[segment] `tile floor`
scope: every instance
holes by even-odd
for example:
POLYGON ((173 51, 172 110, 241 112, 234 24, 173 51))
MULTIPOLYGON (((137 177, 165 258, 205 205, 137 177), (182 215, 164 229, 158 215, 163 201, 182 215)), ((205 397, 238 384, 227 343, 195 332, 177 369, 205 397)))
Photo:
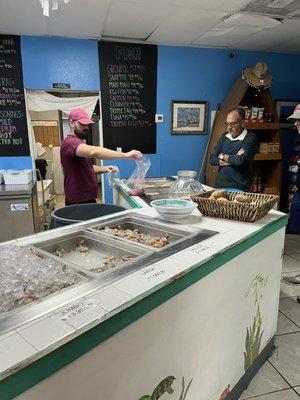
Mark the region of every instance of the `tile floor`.
MULTIPOLYGON (((261 368, 250 384, 247 390, 242 393, 240 400, 250 399, 265 400, 300 400, 300 305, 297 301, 297 296, 300 296, 300 285, 293 285, 285 284, 282 280, 281 287, 280 300, 276 341, 277 349, 265 364, 261 368)), ((300 274, 300 235, 286 235, 285 250, 282 275, 291 275, 300 274)))
MULTIPOLYGON (((55 197, 55 207, 53 208, 57 209, 65 206, 65 198, 64 194, 59 194, 61 195, 56 194, 55 197)), ((99 184, 99 186, 97 202, 100 203, 102 202, 101 198, 102 198, 101 188, 99 184)))

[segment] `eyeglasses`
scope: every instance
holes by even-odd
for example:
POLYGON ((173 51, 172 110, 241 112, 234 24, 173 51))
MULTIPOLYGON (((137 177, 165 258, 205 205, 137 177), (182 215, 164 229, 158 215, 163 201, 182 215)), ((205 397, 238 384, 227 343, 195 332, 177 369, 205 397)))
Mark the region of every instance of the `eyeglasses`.
POLYGON ((235 122, 226 122, 223 124, 227 127, 233 127, 238 125, 242 120, 239 120, 235 122))

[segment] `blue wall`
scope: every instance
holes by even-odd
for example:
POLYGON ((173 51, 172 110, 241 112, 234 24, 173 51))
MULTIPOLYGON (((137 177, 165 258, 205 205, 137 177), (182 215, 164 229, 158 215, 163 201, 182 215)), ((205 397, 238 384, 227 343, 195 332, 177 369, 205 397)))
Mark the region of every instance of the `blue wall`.
MULTIPOLYGON (((274 99, 279 98, 286 98, 296 99, 300 97, 300 80, 296 78, 300 67, 300 56, 286 55, 271 53, 247 52, 237 52, 234 58, 229 57, 229 51, 165 46, 160 46, 158 54, 158 79, 157 102, 158 113, 163 113, 165 117, 163 125, 157 125, 158 153, 160 155, 161 175, 175 174, 177 170, 185 168, 199 171, 209 135, 181 136, 170 136, 170 100, 204 100, 209 102, 209 115, 211 110, 216 110, 219 104, 222 103, 235 80, 246 66, 253 66, 257 61, 265 60, 273 77, 272 94, 274 99)), ((207 126, 210 127, 210 114, 207 126)))
MULTIPOLYGON (((199 100, 208 101, 209 106, 208 131, 210 126, 210 111, 217 109, 218 105, 223 101, 236 78, 240 75, 243 68, 247 66, 253 66, 257 61, 265 60, 273 77, 272 94, 275 99, 296 99, 300 97, 300 83, 297 73, 300 69, 300 56, 283 54, 241 51, 235 53, 235 57, 229 58, 229 50, 217 50, 170 46, 158 46, 157 97, 157 112, 164 114, 164 122, 157 125, 157 154, 149 155, 152 163, 148 176, 173 175, 180 169, 191 169, 199 171, 203 158, 209 135, 175 136, 170 134, 170 100, 199 100)), ((21 42, 24 80, 25 89, 51 89, 53 82, 61 82, 70 83, 73 90, 99 90, 100 85, 99 78, 98 46, 97 41, 59 38, 33 37, 24 36, 21 42)), ((122 177, 130 175, 134 168, 134 162, 122 160, 114 163, 120 167, 122 177)))
MULTIPOLYGON (((210 111, 218 109, 218 104, 222 103, 235 80, 241 73, 243 68, 255 65, 258 61, 265 60, 273 77, 273 83, 271 91, 274 99, 300 99, 300 81, 297 77, 300 66, 300 55, 294 55, 243 51, 236 52, 233 58, 228 57, 231 51, 169 46, 158 46, 157 113, 164 114, 164 123, 157 125, 157 155, 150 155, 152 165, 148 176, 167 176, 174 175, 179 169, 189 169, 199 171, 204 157, 206 145, 209 135, 197 135, 175 136, 170 134, 171 119, 170 104, 172 100, 195 100, 208 101, 209 107, 207 131, 210 134, 210 111)), ((129 175, 133 169, 133 165, 129 163, 124 164, 118 163, 124 177, 129 175)))
POLYGON ((32 169, 32 158, 29 156, 18 156, 14 157, 0 157, 0 169, 32 169))
POLYGON ((28 37, 24 36, 21 41, 21 45, 24 80, 24 87, 27 89, 52 89, 52 83, 57 82, 70 83, 72 90, 99 90, 100 86, 99 81, 98 45, 96 40, 83 40, 59 38, 35 37, 28 37))

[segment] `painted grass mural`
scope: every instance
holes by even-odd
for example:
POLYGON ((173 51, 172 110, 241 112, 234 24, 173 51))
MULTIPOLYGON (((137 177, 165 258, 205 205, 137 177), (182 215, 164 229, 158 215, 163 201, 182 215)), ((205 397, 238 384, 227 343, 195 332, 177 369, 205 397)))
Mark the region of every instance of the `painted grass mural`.
POLYGON ((258 273, 251 283, 250 287, 246 294, 247 297, 250 293, 252 291, 254 298, 254 304, 255 314, 252 326, 248 327, 246 333, 245 345, 244 360, 244 371, 246 372, 247 370, 253 363, 259 354, 263 332, 262 327, 263 318, 261 314, 260 308, 260 304, 262 300, 263 296, 263 290, 266 285, 268 281, 268 276, 264 277, 258 273))
MULTIPOLYGON (((262 327, 263 319, 260 308, 263 297, 263 291, 268 282, 268 276, 264 277, 258 273, 252 281, 248 290, 246 293, 246 298, 252 293, 254 300, 254 306, 255 314, 252 326, 248 327, 246 331, 244 358, 244 370, 246 373, 247 370, 253 363, 259 354, 263 332, 262 327)), ((144 395, 138 399, 141 400, 157 400, 164 396, 164 399, 169 395, 170 400, 175 400, 174 394, 174 390, 172 386, 176 378, 172 374, 162 380, 155 388, 151 395, 144 395)), ((181 386, 181 392, 179 398, 176 400, 188 400, 187 397, 188 392, 192 383, 192 378, 188 383, 186 387, 185 377, 182 377, 181 386)), ((220 394, 219 400, 225 400, 230 393, 230 384, 220 394)))

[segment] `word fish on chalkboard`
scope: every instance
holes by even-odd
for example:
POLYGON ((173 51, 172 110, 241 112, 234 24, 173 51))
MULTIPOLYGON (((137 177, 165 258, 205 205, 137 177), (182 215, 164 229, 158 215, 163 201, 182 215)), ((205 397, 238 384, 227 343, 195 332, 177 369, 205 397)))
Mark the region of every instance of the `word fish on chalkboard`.
POLYGON ((22 65, 20 51, 20 36, 14 36, 0 35, 0 156, 25 156, 30 155, 25 103, 23 82, 22 65))
POLYGON ((101 42, 99 45, 99 55, 100 61, 103 128, 104 146, 113 149, 121 147, 125 152, 134 148, 146 153, 156 153, 156 127, 155 123, 156 103, 157 65, 157 46, 106 42, 101 42))

